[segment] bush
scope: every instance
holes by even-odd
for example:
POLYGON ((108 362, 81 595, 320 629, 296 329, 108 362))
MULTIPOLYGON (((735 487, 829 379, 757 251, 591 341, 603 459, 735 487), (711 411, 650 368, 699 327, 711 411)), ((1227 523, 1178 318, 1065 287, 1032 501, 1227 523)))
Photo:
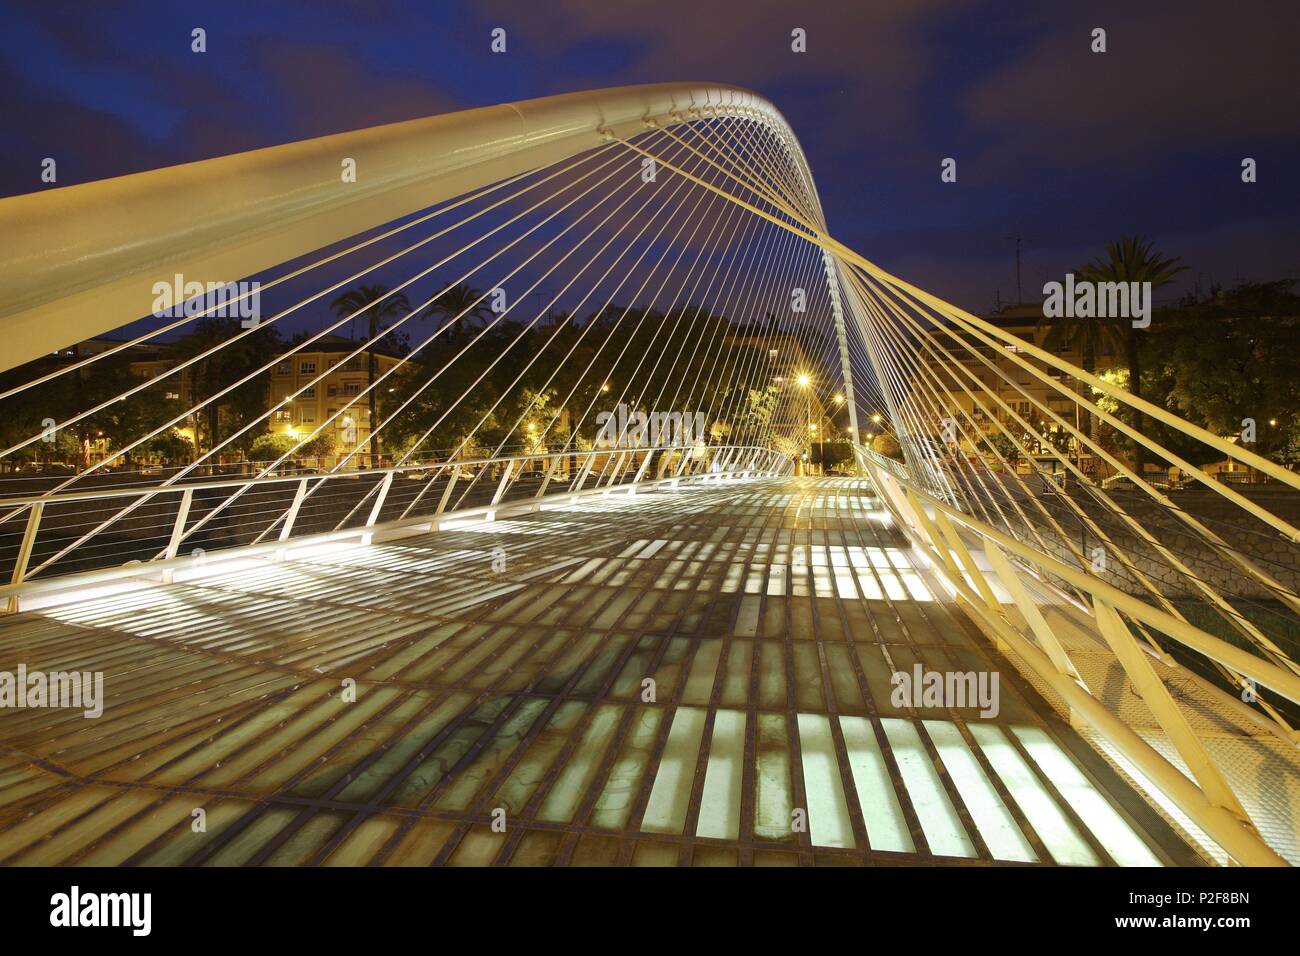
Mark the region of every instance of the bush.
POLYGON ((334 442, 328 436, 320 435, 297 448, 300 440, 288 434, 267 432, 257 437, 251 444, 249 450, 249 458, 253 461, 270 461, 277 460, 287 455, 296 458, 317 457, 331 455, 334 450, 334 442))

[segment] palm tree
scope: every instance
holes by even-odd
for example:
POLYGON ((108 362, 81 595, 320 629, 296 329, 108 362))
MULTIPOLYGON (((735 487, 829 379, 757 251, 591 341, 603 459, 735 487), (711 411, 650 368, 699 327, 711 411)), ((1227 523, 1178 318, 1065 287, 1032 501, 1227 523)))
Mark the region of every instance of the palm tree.
MULTIPOLYGON (((1152 291, 1172 283, 1177 274, 1186 270, 1179 257, 1169 258, 1154 250, 1154 243, 1136 235, 1108 242, 1106 260, 1096 259, 1079 271, 1080 278, 1095 282, 1107 282, 1150 283, 1152 291)), ((1121 319, 1124 349, 1129 373, 1129 390, 1134 397, 1141 398, 1141 385, 1140 338, 1131 321, 1121 319)), ((1139 442, 1135 442, 1135 470, 1141 475, 1144 467, 1145 449, 1139 442)), ((1145 416, 1134 408, 1133 423, 1139 433, 1144 434, 1145 416)))
MULTIPOLYGON (((1092 317, 1075 317, 1062 314, 1052 318, 1042 320, 1042 325, 1047 325, 1048 331, 1043 343, 1045 349, 1055 352, 1068 350, 1080 357, 1080 367, 1089 374, 1095 373, 1097 358, 1102 355, 1118 353, 1123 346, 1124 335, 1115 320, 1092 317)), ((1084 424, 1084 431, 1090 440, 1094 434, 1091 414, 1084 424)), ((1083 395, 1089 394, 1080 380, 1079 389, 1083 395)))
MULTIPOLYGON (((191 366, 188 373, 175 379, 178 390, 182 381, 189 380, 188 400, 192 407, 199 404, 200 395, 213 396, 268 361, 277 348, 278 333, 269 327, 249 335, 242 335, 238 321, 230 318, 205 317, 199 320, 192 329, 175 343, 174 352, 181 359, 193 358, 218 346, 223 347, 191 366)), ((220 398, 208 401, 201 419, 190 413, 189 424, 194 433, 193 451, 196 461, 205 437, 209 451, 222 440, 221 420, 228 417, 235 423, 245 419, 254 409, 263 407, 266 393, 266 377, 261 375, 220 398)))
POLYGON ((381 320, 411 312, 409 303, 403 293, 390 294, 387 287, 380 285, 360 285, 336 297, 330 304, 339 317, 352 315, 354 321, 357 314, 364 315, 368 319, 367 366, 367 393, 370 430, 369 447, 370 456, 377 461, 380 455, 379 425, 376 407, 376 395, 373 387, 376 377, 375 341, 378 335, 381 320))
POLYGON ((482 300, 484 296, 482 292, 463 283, 453 285, 447 284, 434 298, 429 307, 429 316, 440 315, 449 322, 459 316, 462 321, 487 319, 491 314, 491 310, 485 306, 482 300))

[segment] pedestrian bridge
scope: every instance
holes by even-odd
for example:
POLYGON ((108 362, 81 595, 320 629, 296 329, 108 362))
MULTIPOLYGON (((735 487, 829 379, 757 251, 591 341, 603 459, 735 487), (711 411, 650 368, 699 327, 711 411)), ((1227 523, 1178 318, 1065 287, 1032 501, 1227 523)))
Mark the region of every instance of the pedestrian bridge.
POLYGON ((831 236, 806 160, 785 118, 760 96, 733 88, 666 85, 576 94, 414 121, 0 201, 0 424, 0 598, 0 863, 26 865, 799 865, 905 863, 1060 865, 1282 865, 1300 862, 1299 544, 1296 474, 895 277, 831 236), (1215 479, 1197 465, 1218 454, 1272 483, 1264 499, 1215 479), (657 436, 650 421, 702 419, 707 434, 657 436), (158 282, 194 296, 179 312, 154 308, 158 282), (1160 476, 1172 466, 1199 490, 1175 493, 1160 476))
POLYGON ((48 709, 5 718, 0 860, 27 864, 589 864, 800 865, 896 861, 1154 865, 1197 861, 1196 853, 962 615, 863 479, 724 479, 565 503, 552 509, 372 544, 327 545, 160 582, 131 581, 11 617, 0 625, 0 641, 35 670, 76 666, 111 673, 101 719, 48 709), (998 714, 982 719, 977 708, 896 705, 889 675, 916 667, 999 674, 998 714), (206 811, 206 834, 189 827, 196 807, 206 811), (355 681, 355 704, 343 701, 343 679, 355 681))

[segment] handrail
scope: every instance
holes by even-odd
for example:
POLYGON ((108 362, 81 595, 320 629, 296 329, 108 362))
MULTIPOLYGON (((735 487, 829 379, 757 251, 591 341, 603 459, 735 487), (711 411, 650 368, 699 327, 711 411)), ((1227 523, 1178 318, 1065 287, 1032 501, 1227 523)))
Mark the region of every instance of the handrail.
POLYGON ((959 524, 982 540, 992 566, 1016 574, 997 549, 1002 548, 1041 571, 1058 576, 1091 596, 1097 627, 1114 650, 1125 652, 1120 662, 1132 680, 1135 668, 1149 667, 1133 637, 1115 611, 1121 611, 1293 701, 1300 702, 1300 677, 1247 653, 1104 582, 1031 547, 919 489, 880 466, 872 452, 860 456, 889 509, 955 593, 961 597, 975 622, 1002 641, 1040 678, 1140 770, 1234 860, 1247 865, 1286 865, 1286 861, 1263 839, 1220 777, 1216 763, 1187 727, 1182 711, 1152 671, 1142 697, 1186 762, 1193 767, 1195 780, 1188 777, 1093 695, 1079 679, 1036 606, 1020 588, 1013 589, 1012 600, 1025 617, 1023 626, 1007 616, 949 522, 959 524), (961 568, 952 562, 950 548, 957 553, 961 568), (886 491, 888 482, 896 482, 896 491, 886 491), (1176 738, 1180 724, 1187 737, 1176 738), (933 519, 924 513, 927 507, 934 510, 933 519), (978 586, 972 590, 966 575, 978 586))
POLYGON ((66 502, 178 492, 299 482, 305 479, 312 481, 393 475, 443 469, 453 466, 462 467, 525 461, 541 461, 606 454, 633 454, 658 451, 693 452, 699 448, 741 451, 772 451, 761 446, 743 445, 659 445, 632 448, 620 447, 511 455, 472 459, 454 459, 438 462, 424 462, 414 465, 320 473, 302 471, 287 475, 273 475, 166 484, 140 484, 131 486, 13 497, 0 497, 0 508, 23 508, 41 502, 47 507, 66 502))
POLYGON ((1043 571, 1056 576, 1094 597, 1098 597, 1134 618, 1153 627, 1189 648, 1227 665, 1294 702, 1300 703, 1300 676, 1270 663, 1154 606, 1096 577, 1034 548, 962 511, 909 483, 906 490, 923 503, 941 512, 976 535, 1009 551, 1043 571))
MULTIPOLYGON (((298 548, 359 537, 364 542, 421 528, 436 528, 448 520, 463 520, 479 514, 510 514, 522 510, 537 510, 543 502, 635 490, 690 480, 706 480, 713 476, 781 475, 789 471, 789 459, 773 449, 754 445, 706 445, 706 450, 728 453, 728 466, 719 472, 707 471, 636 480, 621 484, 602 484, 558 490, 523 500, 501 501, 499 497, 484 505, 443 512, 441 504, 434 514, 413 515, 377 523, 380 507, 375 506, 365 524, 286 539, 286 534, 276 540, 213 550, 213 562, 257 555, 281 553, 288 546, 298 548), (757 464, 758 455, 766 455, 768 467, 735 467, 737 451, 754 451, 749 464, 757 464)), ((186 559, 176 556, 174 545, 183 531, 188 507, 182 504, 174 523, 171 542, 163 557, 40 579, 29 579, 23 574, 47 499, 37 499, 32 504, 25 540, 11 581, 0 587, 0 601, 6 601, 6 611, 18 611, 18 598, 29 592, 55 591, 140 575, 146 567, 161 571, 163 581, 186 559)), ((570 453, 546 453, 545 458, 577 457, 594 459, 601 455, 630 453, 634 449, 592 449, 570 453)), ((340 471, 334 475, 294 475, 273 481, 320 481, 343 475, 340 471)), ((183 493, 182 503, 190 500, 198 485, 173 485, 161 490, 178 490, 183 493)), ((700 446, 660 445, 638 451, 692 451, 700 446)), ((351 473, 351 475, 393 475, 395 468, 351 473)), ((508 458, 472 459, 475 464, 504 463, 508 458)), ((455 468, 472 462, 444 462, 432 468, 455 468)), ((524 460, 543 459, 543 455, 525 455, 524 460)), ((419 467, 399 471, 420 471, 419 467)))

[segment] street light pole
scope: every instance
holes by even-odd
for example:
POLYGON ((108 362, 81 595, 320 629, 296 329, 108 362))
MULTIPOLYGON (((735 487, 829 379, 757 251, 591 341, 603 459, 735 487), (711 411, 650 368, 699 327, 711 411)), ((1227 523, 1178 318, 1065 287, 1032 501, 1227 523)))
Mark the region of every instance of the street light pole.
POLYGON ((805 436, 807 443, 807 451, 805 459, 807 468, 811 468, 811 435, 812 431, 811 410, 811 377, 806 373, 801 373, 797 380, 799 385, 805 389, 807 403, 805 436))

